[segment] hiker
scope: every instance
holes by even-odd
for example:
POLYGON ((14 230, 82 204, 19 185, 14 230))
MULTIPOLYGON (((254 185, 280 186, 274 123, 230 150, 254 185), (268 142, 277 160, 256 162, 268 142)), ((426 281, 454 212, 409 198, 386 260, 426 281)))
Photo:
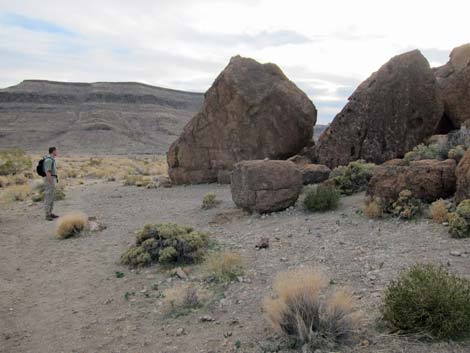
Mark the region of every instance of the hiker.
POLYGON ((58 183, 57 168, 55 159, 58 154, 57 147, 49 147, 49 155, 44 157, 44 171, 45 175, 44 180, 44 185, 45 189, 44 194, 44 204, 45 210, 46 220, 51 221, 59 217, 52 212, 54 203, 55 195, 56 183, 58 183))

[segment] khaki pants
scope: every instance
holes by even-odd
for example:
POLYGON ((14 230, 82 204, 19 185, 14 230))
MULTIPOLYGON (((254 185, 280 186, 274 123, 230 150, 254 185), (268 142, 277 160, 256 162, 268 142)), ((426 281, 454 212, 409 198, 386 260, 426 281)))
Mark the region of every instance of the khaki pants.
POLYGON ((44 184, 45 188, 44 193, 44 201, 45 213, 46 217, 50 216, 52 213, 54 202, 55 197, 56 181, 55 177, 53 177, 51 182, 48 181, 47 178, 44 178, 44 184))

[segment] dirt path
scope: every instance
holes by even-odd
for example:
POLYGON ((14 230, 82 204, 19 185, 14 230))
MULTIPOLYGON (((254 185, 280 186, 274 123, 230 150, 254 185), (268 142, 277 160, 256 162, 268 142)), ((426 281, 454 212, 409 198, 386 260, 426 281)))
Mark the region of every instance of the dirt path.
MULTIPOLYGON (((349 286, 354 290, 367 317, 364 346, 344 347, 341 351, 380 352, 470 352, 470 345, 451 343, 424 344, 401 338, 379 334, 375 329, 382 289, 403 268, 418 261, 430 261, 444 264, 456 273, 470 277, 470 239, 458 240, 449 238, 445 228, 422 220, 416 222, 370 221, 357 214, 363 195, 344 198, 340 210, 322 214, 307 214, 300 207, 270 216, 246 215, 234 209, 228 186, 207 185, 151 190, 120 186, 113 183, 100 183, 72 190, 65 201, 57 203, 57 213, 79 210, 96 217, 108 227, 105 231, 63 241, 54 238, 54 224, 43 221, 41 206, 23 206, 0 215, 0 352, 10 353, 97 352, 258 352, 275 351, 277 339, 262 317, 260 302, 270 291, 270 285, 277 272, 299 265, 316 265, 322 267, 336 283, 349 286), (222 246, 240 252, 247 263, 247 273, 243 282, 235 282, 217 289, 213 305, 179 318, 168 318, 162 313, 161 300, 151 288, 156 284, 161 291, 179 281, 157 266, 139 271, 132 271, 118 264, 119 256, 134 239, 134 232, 145 224, 167 221, 189 225, 211 232, 222 246), (216 209, 205 211, 200 209, 201 199, 208 191, 214 191, 222 202, 216 209), (260 238, 268 236, 272 244, 268 250, 255 250, 255 244, 260 238), (210 315, 215 321, 200 322, 201 315, 210 315), (123 278, 115 277, 116 270, 125 273, 123 278), (459 252, 460 256, 450 255, 451 251, 459 252), (124 298, 126 292, 131 293, 128 300, 124 298)), ((199 273, 196 267, 190 277, 196 281, 199 273)))

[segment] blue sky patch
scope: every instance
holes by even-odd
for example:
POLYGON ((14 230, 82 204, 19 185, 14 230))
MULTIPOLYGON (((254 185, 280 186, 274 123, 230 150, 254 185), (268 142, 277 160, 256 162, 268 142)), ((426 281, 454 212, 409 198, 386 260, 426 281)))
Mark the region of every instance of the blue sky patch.
POLYGON ((77 34, 72 31, 59 25, 43 20, 14 13, 0 13, 0 23, 8 26, 17 27, 36 32, 43 32, 55 34, 69 36, 73 36, 77 34))

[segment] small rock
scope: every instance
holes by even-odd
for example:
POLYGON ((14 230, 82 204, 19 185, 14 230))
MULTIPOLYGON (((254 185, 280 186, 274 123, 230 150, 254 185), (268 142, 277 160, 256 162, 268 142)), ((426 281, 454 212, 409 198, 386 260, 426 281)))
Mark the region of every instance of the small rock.
POLYGON ((450 251, 450 255, 453 256, 460 256, 463 254, 459 251, 450 251))
POLYGON ((286 262, 289 260, 285 257, 281 257, 280 260, 282 262, 286 262))
POLYGON ((269 238, 265 237, 262 237, 255 246, 255 248, 260 249, 265 249, 269 247, 269 238))
POLYGON ((176 332, 177 337, 178 336, 181 336, 185 334, 185 332, 184 328, 178 328, 176 332))
POLYGON ((175 275, 179 278, 183 280, 189 279, 188 278, 188 277, 186 273, 180 268, 177 268, 174 272, 175 275))
POLYGON ((198 319, 202 322, 210 322, 215 321, 215 319, 208 315, 203 315, 205 316, 202 316, 198 319))

